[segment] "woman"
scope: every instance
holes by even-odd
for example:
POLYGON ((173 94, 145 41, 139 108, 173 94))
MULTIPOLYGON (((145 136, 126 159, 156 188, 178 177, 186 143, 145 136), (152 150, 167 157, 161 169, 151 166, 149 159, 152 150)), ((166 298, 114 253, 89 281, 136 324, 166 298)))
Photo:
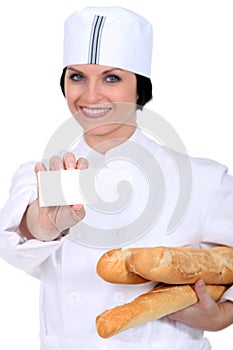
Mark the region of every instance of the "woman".
MULTIPOLYGON (((224 167, 212 161, 196 159, 190 159, 192 174, 192 193, 183 219, 170 236, 166 230, 179 192, 179 175, 166 147, 162 147, 143 133, 136 125, 136 109, 146 104, 151 98, 150 72, 152 41, 151 25, 140 16, 122 8, 86 8, 70 16, 65 24, 64 67, 61 84, 69 109, 78 123, 82 126, 84 135, 73 149, 66 148, 64 158, 54 154, 47 165, 42 162, 25 164, 15 173, 10 198, 1 212, 1 256, 12 264, 41 279, 41 350, 63 349, 135 349, 211 349, 208 340, 204 338, 203 331, 221 329, 233 323, 233 292, 231 287, 224 295, 219 305, 207 295, 202 279, 194 286, 200 302, 191 307, 159 320, 136 327, 107 340, 99 338, 95 328, 95 317, 104 310, 131 300, 140 294, 151 289, 152 283, 131 286, 108 284, 98 277, 95 270, 99 258, 110 246, 188 246, 205 248, 214 245, 232 245, 233 220, 232 216, 233 180, 224 167), (88 205, 77 203, 70 206, 40 207, 37 192, 37 175, 38 171, 81 169, 89 167, 96 169, 96 191, 106 204, 88 205), (125 187, 119 194, 126 195, 119 204, 115 189, 121 180, 129 182, 134 194, 125 187), (148 190, 147 163, 151 166, 154 183, 162 175, 159 183, 148 190), (162 205, 156 209, 160 196, 162 205), (128 155, 128 149, 132 149, 131 159, 128 155), (161 186, 165 192, 157 191, 161 186), (150 215, 144 217, 144 211, 150 215)), ((185 157, 177 155, 179 160, 185 157)), ((149 169, 149 181, 152 176, 149 169)))

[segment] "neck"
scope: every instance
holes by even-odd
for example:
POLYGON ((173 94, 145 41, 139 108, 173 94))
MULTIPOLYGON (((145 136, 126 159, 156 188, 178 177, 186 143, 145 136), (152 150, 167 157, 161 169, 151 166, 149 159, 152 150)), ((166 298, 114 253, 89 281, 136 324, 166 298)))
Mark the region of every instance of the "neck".
POLYGON ((137 125, 127 124, 116 126, 113 131, 109 132, 105 134, 94 133, 93 130, 91 133, 87 132, 84 134, 84 138, 87 144, 98 152, 104 154, 111 149, 121 144, 131 137, 135 131, 137 125))

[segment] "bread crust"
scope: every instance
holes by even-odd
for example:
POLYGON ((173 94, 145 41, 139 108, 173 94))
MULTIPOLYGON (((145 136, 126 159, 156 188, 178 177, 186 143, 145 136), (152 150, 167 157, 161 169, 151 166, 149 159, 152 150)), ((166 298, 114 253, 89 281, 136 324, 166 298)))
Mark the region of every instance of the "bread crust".
POLYGON ((114 283, 135 284, 149 282, 147 281, 161 282, 169 284, 191 284, 196 282, 199 278, 203 278, 207 284, 229 284, 233 283, 233 248, 229 247, 217 247, 206 249, 197 249, 185 247, 165 247, 159 246, 159 247, 120 249, 112 250, 104 254, 100 259, 97 265, 97 272, 101 278, 109 282, 114 283))
MULTIPOLYGON (((150 321, 158 319, 164 316, 177 311, 183 309, 196 303, 198 299, 193 287, 189 285, 179 285, 173 286, 159 285, 147 293, 143 294, 139 296, 131 302, 105 311, 96 317, 96 326, 99 336, 103 338, 108 338, 128 329, 150 321)), ((227 288, 226 286, 216 285, 205 285, 209 294, 215 301, 219 300, 224 292, 227 288)))
POLYGON ((143 248, 135 252, 127 257, 127 268, 131 271, 141 276, 146 279, 157 282, 162 282, 172 284, 191 284, 196 282, 199 278, 203 278, 207 284, 229 284, 233 283, 233 248, 227 247, 217 247, 206 249, 196 249, 185 247, 178 247, 174 248, 164 247, 155 247, 153 248, 143 248))
POLYGON ((129 284, 138 284, 148 282, 148 280, 133 272, 129 271, 127 264, 127 260, 130 255, 134 252, 136 253, 138 249, 136 248, 126 249, 128 250, 118 249, 114 249, 107 252, 100 258, 97 264, 96 269, 98 275, 103 279, 108 282, 114 283, 129 284))

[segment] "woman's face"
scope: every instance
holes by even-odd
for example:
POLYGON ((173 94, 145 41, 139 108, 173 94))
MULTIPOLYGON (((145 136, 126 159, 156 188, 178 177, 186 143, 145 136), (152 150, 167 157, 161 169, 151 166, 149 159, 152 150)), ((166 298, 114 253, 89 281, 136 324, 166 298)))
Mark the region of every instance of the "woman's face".
POLYGON ((128 71, 113 67, 88 64, 83 64, 79 65, 73 65, 67 67, 65 78, 65 93, 69 109, 81 126, 83 127, 86 141, 91 147, 95 147, 98 143, 111 140, 118 138, 129 138, 135 129, 137 90, 137 86, 136 75, 128 71))

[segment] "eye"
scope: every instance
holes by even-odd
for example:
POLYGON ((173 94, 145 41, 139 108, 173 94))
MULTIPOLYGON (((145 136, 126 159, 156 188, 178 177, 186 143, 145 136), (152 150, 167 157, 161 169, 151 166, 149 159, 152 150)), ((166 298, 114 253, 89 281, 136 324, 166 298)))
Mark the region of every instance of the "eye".
POLYGON ((121 80, 119 76, 115 75, 109 75, 106 77, 106 81, 109 83, 113 83, 118 82, 121 80))
POLYGON ((74 73, 72 74, 68 77, 72 80, 77 82, 82 81, 85 79, 83 75, 78 73, 74 73))

